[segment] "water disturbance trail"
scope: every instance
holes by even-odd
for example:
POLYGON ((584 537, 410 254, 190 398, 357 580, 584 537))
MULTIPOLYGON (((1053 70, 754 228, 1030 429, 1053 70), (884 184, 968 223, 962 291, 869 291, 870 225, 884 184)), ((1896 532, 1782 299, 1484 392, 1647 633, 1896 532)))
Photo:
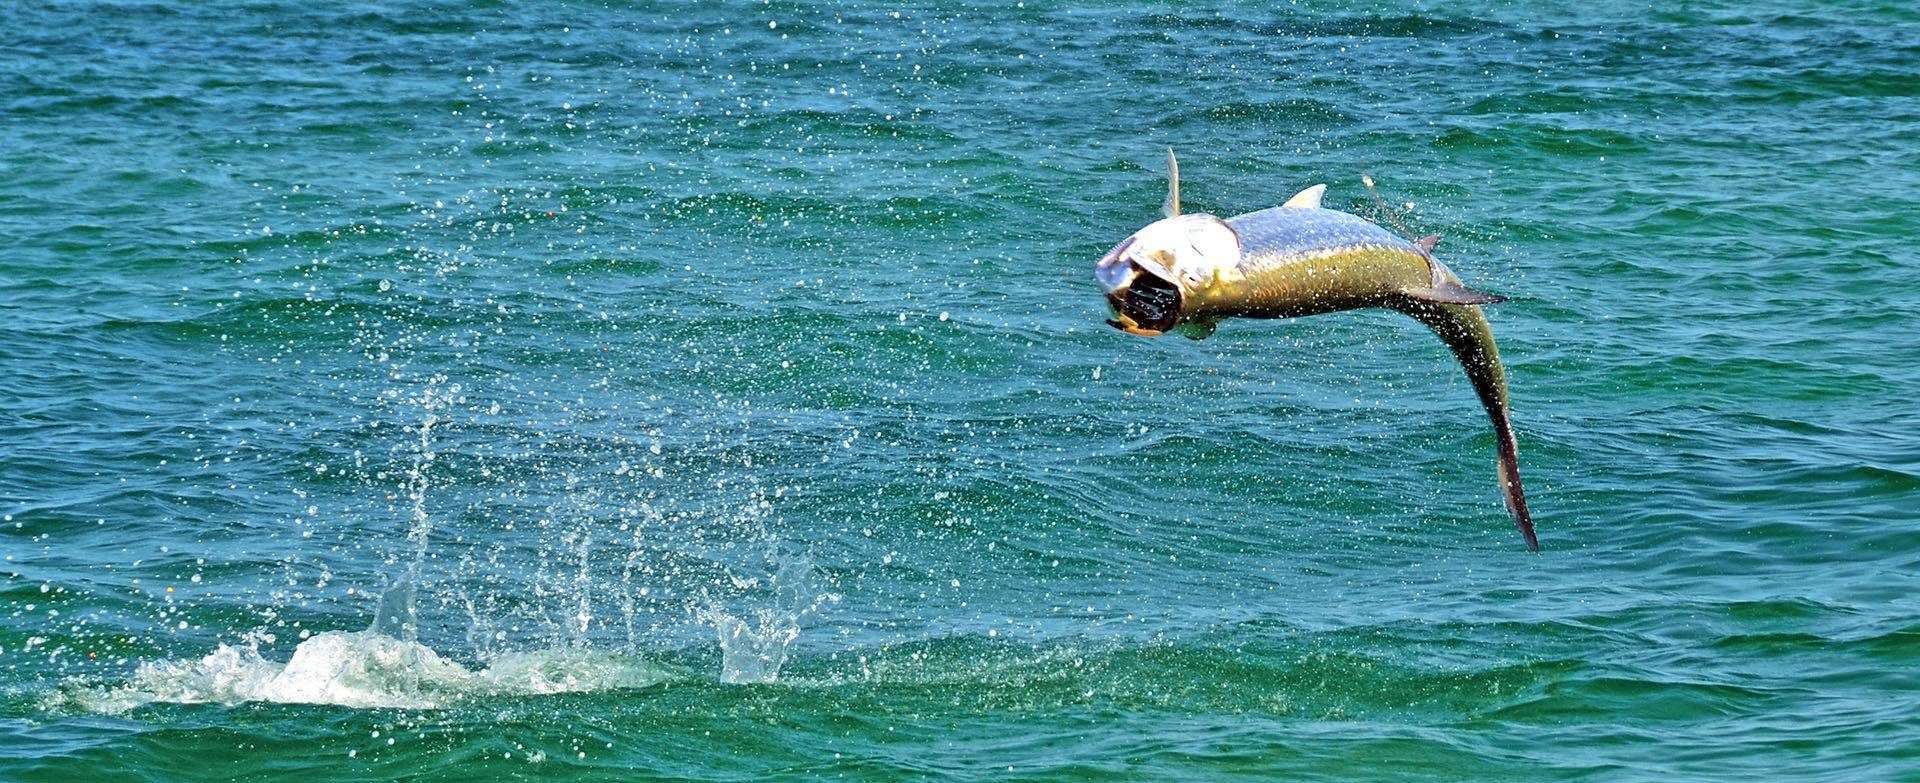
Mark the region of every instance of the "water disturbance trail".
POLYGON ((0 5, 0 493, 0 780, 1514 780, 1909 780, 1920 774, 1912 671, 1920 661, 1920 408, 1920 294, 1912 284, 1920 222, 1920 18, 1904 3, 1283 5, 773 3, 675 7, 546 3, 73 2, 0 5), (1485 311, 1499 339, 1542 554, 1524 554, 1487 473, 1494 437, 1448 350, 1403 315, 1359 312, 1226 325, 1202 343, 1117 334, 1088 265, 1159 213, 1168 146, 1188 164, 1180 196, 1191 212, 1237 216, 1326 182, 1325 205, 1413 235, 1444 234, 1441 258, 1463 280, 1511 299, 1485 311))

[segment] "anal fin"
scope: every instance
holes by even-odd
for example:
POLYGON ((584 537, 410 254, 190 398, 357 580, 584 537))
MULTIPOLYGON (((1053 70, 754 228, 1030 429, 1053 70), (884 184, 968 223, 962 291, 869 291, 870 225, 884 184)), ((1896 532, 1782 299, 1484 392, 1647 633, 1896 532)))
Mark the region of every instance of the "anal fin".
MULTIPOLYGON (((1408 289, 1402 292, 1415 299, 1428 302, 1444 304, 1475 305, 1493 304, 1506 301, 1506 297, 1475 290, 1464 285, 1445 265, 1429 256, 1428 260, 1431 270, 1431 287, 1424 289, 1408 289)), ((1430 249, 1432 244, 1426 244, 1426 238, 1422 238, 1423 249, 1430 249)), ((1432 239, 1437 242, 1437 235, 1432 239)))
POLYGON ((1506 301, 1506 297, 1488 293, 1469 288, 1457 282, 1449 282, 1426 289, 1415 289, 1403 291, 1408 296, 1423 301, 1444 304, 1475 305, 1494 304, 1506 301))

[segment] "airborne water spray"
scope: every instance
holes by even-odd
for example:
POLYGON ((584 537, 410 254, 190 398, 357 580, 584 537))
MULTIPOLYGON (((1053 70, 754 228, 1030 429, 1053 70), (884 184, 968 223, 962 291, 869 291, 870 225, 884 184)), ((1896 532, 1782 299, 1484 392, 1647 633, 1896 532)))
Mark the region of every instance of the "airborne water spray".
POLYGON ((443 421, 440 412, 458 399, 462 387, 455 383, 442 388, 447 379, 444 375, 433 375, 426 382, 425 387, 413 401, 421 409, 422 421, 414 428, 415 438, 411 443, 415 450, 404 484, 409 504, 409 522, 407 540, 411 547, 411 556, 402 572, 390 579, 388 587, 383 590, 370 631, 410 642, 417 642, 419 635, 417 597, 422 565, 426 558, 433 527, 433 519, 427 508, 428 491, 431 485, 431 469, 436 457, 431 436, 433 428, 443 421))

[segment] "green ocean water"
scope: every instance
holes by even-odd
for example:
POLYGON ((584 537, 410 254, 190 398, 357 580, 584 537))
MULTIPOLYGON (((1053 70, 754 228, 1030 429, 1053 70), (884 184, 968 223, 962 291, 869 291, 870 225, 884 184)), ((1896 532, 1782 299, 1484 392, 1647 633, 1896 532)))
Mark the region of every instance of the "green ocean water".
POLYGON ((59 2, 0 5, 0 780, 1920 780, 1920 252, 1920 12, 1898 2, 1059 4, 59 2), (1210 340, 1142 339, 1112 331, 1090 267, 1115 242, 1159 215, 1167 147, 1181 151, 1188 209, 1235 215, 1328 182, 1328 205, 1444 239, 1438 255, 1472 285, 1513 297, 1494 308, 1543 553, 1526 554, 1500 503, 1486 419, 1444 347, 1410 319, 1386 312, 1226 324, 1210 340))

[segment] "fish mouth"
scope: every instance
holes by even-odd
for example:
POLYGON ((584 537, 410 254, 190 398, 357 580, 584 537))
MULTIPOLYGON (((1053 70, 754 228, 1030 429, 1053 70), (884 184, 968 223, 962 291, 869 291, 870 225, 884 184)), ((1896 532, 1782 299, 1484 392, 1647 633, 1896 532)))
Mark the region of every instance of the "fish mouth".
POLYGON ((1132 334, 1144 336, 1157 336, 1178 326, 1184 295, 1165 270, 1128 257, 1125 252, 1132 243, 1130 238, 1104 257, 1096 267, 1096 276, 1106 289, 1105 294, 1114 317, 1108 320, 1109 325, 1132 334))
POLYGON ((1145 336, 1155 336, 1172 329, 1179 323, 1182 295, 1178 287, 1166 279, 1137 264, 1136 273, 1127 285, 1118 290, 1109 290, 1107 297, 1115 316, 1109 323, 1128 332, 1145 336))

